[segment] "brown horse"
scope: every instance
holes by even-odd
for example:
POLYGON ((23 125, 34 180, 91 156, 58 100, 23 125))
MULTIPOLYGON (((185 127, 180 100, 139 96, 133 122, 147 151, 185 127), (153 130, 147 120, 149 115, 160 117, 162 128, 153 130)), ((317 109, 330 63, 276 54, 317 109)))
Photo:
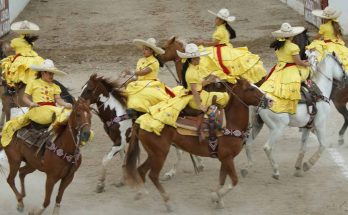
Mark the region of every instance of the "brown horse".
POLYGON ((91 115, 89 107, 89 100, 79 99, 75 104, 66 125, 62 125, 53 130, 59 134, 54 141, 46 146, 42 157, 36 155, 37 148, 29 145, 24 141, 18 138, 14 135, 12 140, 9 145, 4 148, 6 154, 8 159, 10 170, 7 181, 16 196, 17 202, 17 211, 23 211, 24 207, 23 199, 26 195, 24 181, 26 175, 36 170, 39 170, 46 173, 46 186, 45 199, 42 206, 34 210, 29 214, 42 214, 45 209, 50 203, 51 195, 55 184, 61 179, 54 210, 54 214, 59 214, 60 205, 64 191, 73 179, 74 175, 81 163, 82 158, 79 149, 81 141, 87 141, 90 135, 91 119, 91 115), (21 192, 18 191, 15 185, 15 178, 18 171, 21 184, 21 192), (22 161, 27 164, 21 168, 20 165, 22 161))
MULTIPOLYGON (((174 127, 169 126, 165 126, 160 136, 140 129, 136 123, 133 129, 130 144, 126 156, 125 177, 128 182, 138 185, 139 190, 136 197, 143 195, 145 191, 143 186, 145 181, 146 174, 150 171, 149 176, 152 181, 160 193, 168 210, 172 210, 169 196, 164 189, 162 185, 159 181, 159 175, 167 156, 172 143, 187 152, 200 156, 209 157, 210 153, 207 144, 199 144, 199 137, 180 135, 174 127), (137 136, 142 144, 148 155, 147 160, 136 169, 136 164, 140 153, 138 142, 132 139, 137 136)), ((236 172, 233 159, 237 156, 243 147, 244 138, 247 134, 249 117, 249 112, 248 105, 253 105, 257 106, 265 102, 269 101, 262 92, 250 84, 245 80, 240 80, 234 85, 228 83, 224 84, 230 96, 230 100, 225 108, 226 118, 226 122, 225 135, 218 138, 218 158, 221 163, 220 169, 219 184, 215 192, 212 193, 212 200, 217 203, 217 207, 223 208, 224 204, 222 199, 225 194, 232 189, 232 185, 237 186, 238 178, 236 172), (227 174, 231 178, 232 184, 224 187, 227 174)))
MULTIPOLYGON (((96 114, 100 117, 104 125, 104 129, 113 143, 111 150, 104 156, 102 163, 103 168, 102 173, 98 181, 97 188, 97 192, 99 193, 104 191, 107 165, 116 154, 120 152, 122 160, 124 156, 124 150, 126 142, 126 129, 131 128, 131 120, 124 120, 128 118, 126 112, 126 99, 125 95, 121 92, 120 86, 117 82, 113 82, 107 79, 102 77, 98 77, 97 74, 93 74, 84 86, 81 95, 82 98, 89 99, 91 102, 91 104, 96 104, 97 108, 96 114)), ((122 185, 121 183, 116 185, 122 185)))

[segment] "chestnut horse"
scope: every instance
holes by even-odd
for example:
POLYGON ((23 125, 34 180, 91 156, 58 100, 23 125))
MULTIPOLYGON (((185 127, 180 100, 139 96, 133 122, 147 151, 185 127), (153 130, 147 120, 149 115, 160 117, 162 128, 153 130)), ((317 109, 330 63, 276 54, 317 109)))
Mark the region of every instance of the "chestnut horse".
MULTIPOLYGON (((126 129, 131 128, 131 121, 127 120, 126 108, 126 98, 123 94, 118 83, 110 81, 109 79, 97 76, 97 74, 92 74, 84 86, 81 95, 82 98, 89 99, 91 102, 91 104, 96 104, 97 108, 96 114, 99 116, 104 125, 104 129, 113 143, 111 150, 105 155, 102 161, 102 172, 97 185, 97 192, 99 193, 104 191, 106 174, 106 169, 108 164, 115 155, 120 152, 122 160, 124 156, 124 150, 126 142, 126 129), (122 118, 122 116, 126 118, 122 118)), ((122 185, 121 181, 118 185, 122 185)))
POLYGON ((9 145, 4 148, 6 154, 8 158, 10 171, 8 176, 7 181, 16 196, 17 202, 17 211, 23 211, 24 207, 23 199, 26 195, 24 181, 26 175, 35 171, 36 169, 46 173, 46 182, 45 186, 46 190, 43 205, 39 208, 34 209, 30 214, 42 214, 45 209, 49 205, 52 192, 55 184, 60 180, 60 184, 54 209, 54 214, 59 214, 60 205, 64 191, 74 178, 74 174, 78 169, 81 163, 82 159, 79 148, 82 141, 87 141, 90 135, 91 121, 91 115, 89 107, 90 104, 88 100, 80 99, 74 104, 71 114, 68 119, 67 125, 61 125, 54 129, 58 134, 57 138, 52 143, 47 145, 45 149, 42 157, 36 155, 37 148, 30 146, 24 141, 18 138, 14 135, 12 140, 9 145), (18 171, 21 184, 21 192, 18 191, 15 185, 15 178, 18 171), (22 161, 27 164, 21 168, 20 165, 22 161))
MULTIPOLYGON (((180 135, 174 127, 165 125, 160 136, 154 133, 148 132, 139 128, 138 124, 135 124, 132 129, 131 141, 126 155, 125 178, 128 182, 138 185, 139 190, 136 197, 140 197, 146 192, 144 187, 145 177, 149 170, 149 176, 152 181, 160 193, 168 210, 172 210, 169 196, 159 181, 159 175, 168 154, 171 144, 173 143, 185 151, 199 156, 210 157, 210 153, 207 145, 199 143, 199 137, 180 135), (139 145, 136 136, 140 140, 144 148, 147 152, 148 156, 144 163, 136 169, 137 161, 139 157, 140 151, 139 145)), ((235 85, 224 83, 226 90, 230 96, 230 100, 225 108, 226 118, 226 135, 218 138, 218 158, 221 163, 220 170, 219 184, 217 190, 211 194, 213 201, 217 203, 217 207, 222 208, 224 204, 222 199, 225 194, 232 189, 232 186, 236 186, 238 182, 238 178, 236 172, 233 159, 237 156, 243 147, 244 138, 247 134, 249 118, 249 105, 259 106, 269 101, 262 92, 245 80, 239 80, 235 85), (231 179, 233 184, 224 186, 227 174, 231 179)))

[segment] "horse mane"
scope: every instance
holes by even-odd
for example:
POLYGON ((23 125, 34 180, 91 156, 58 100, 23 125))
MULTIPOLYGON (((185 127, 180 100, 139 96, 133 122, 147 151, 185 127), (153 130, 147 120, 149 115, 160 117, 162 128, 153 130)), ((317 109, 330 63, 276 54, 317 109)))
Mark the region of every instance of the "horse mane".
POLYGON ((93 74, 91 77, 91 79, 96 81, 100 81, 107 90, 109 92, 124 106, 126 106, 127 97, 124 92, 121 88, 121 84, 116 80, 110 80, 110 78, 106 78, 102 76, 98 77, 97 74, 93 74))

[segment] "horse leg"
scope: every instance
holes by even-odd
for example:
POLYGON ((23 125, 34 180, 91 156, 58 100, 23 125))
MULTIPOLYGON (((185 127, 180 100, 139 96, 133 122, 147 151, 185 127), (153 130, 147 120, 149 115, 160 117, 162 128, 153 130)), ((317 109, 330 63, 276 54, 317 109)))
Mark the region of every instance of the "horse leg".
POLYGON ((20 167, 21 161, 20 159, 13 159, 12 156, 8 156, 11 154, 7 153, 6 153, 8 158, 9 166, 10 169, 8 177, 7 176, 7 181, 9 185, 13 191, 16 197, 17 201, 17 209, 19 212, 23 212, 24 208, 23 197, 21 193, 17 190, 15 183, 15 178, 20 167))
POLYGON ((303 171, 302 167, 303 159, 307 150, 307 141, 309 136, 310 130, 311 129, 303 128, 302 131, 301 146, 295 166, 295 171, 294 176, 298 177, 302 177, 303 175, 303 171))
POLYGON ((171 168, 168 172, 167 171, 164 175, 161 179, 161 180, 166 181, 171 179, 175 176, 177 169, 177 168, 179 165, 182 159, 182 157, 183 151, 177 147, 175 147, 177 158, 177 159, 175 163, 172 168, 172 170, 171 168))
POLYGON ((326 143, 326 136, 325 138, 326 133, 325 130, 324 125, 320 125, 319 127, 316 127, 316 133, 319 144, 319 147, 317 151, 312 155, 308 161, 303 163, 303 169, 304 171, 308 171, 318 160, 325 149, 325 147, 324 143, 326 143))
POLYGON ((269 138, 263 148, 269 160, 273 170, 272 178, 273 176, 273 178, 278 180, 280 176, 279 170, 279 166, 274 159, 273 154, 273 150, 272 152, 273 146, 281 135, 284 128, 283 126, 279 125, 276 127, 272 128, 270 133, 269 138))
POLYGON ((65 190, 72 181, 74 177, 74 174, 69 174, 69 175, 61 180, 59 187, 58 193, 56 197, 56 203, 54 207, 53 214, 54 215, 59 215, 60 209, 60 204, 65 190))
POLYGON ((30 213, 29 211, 29 215, 41 215, 50 203, 50 200, 54 186, 58 180, 58 179, 52 176, 47 175, 45 189, 45 197, 43 205, 39 208, 34 208, 30 213))
POLYGON ((137 168, 138 170, 138 172, 144 184, 146 180, 146 175, 149 170, 150 170, 151 166, 151 158, 149 157, 137 168))
POLYGON ((344 134, 348 126, 348 111, 346 107, 346 103, 343 104, 345 105, 341 105, 338 101, 333 100, 335 106, 338 111, 344 118, 344 122, 339 132, 339 136, 338 143, 339 145, 343 145, 344 143, 344 134))
POLYGON ((21 184, 21 192, 23 199, 26 195, 25 186, 25 177, 26 175, 31 173, 36 170, 36 169, 31 166, 28 164, 26 164, 26 165, 20 168, 19 169, 19 176, 21 184))
POLYGON ((203 171, 204 169, 203 159, 199 156, 197 156, 193 155, 193 159, 194 159, 197 165, 197 167, 198 173, 203 171))
POLYGON ((2 129, 4 125, 5 121, 5 113, 2 109, 1 113, 0 122, 0 129, 2 129))

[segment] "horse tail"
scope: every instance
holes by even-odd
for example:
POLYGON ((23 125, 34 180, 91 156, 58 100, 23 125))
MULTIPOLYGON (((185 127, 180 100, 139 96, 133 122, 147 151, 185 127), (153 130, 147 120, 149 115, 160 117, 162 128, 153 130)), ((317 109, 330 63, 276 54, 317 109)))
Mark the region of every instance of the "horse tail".
POLYGON ((74 98, 69 92, 70 90, 61 83, 58 81, 57 80, 53 80, 54 83, 59 86, 61 90, 61 94, 60 95, 61 97, 64 101, 69 103, 72 104, 74 103, 74 98))
POLYGON ((141 180, 137 170, 137 166, 139 159, 140 152, 139 141, 137 135, 139 131, 139 125, 135 123, 134 123, 132 127, 132 131, 131 136, 129 142, 129 146, 126 155, 124 169, 125 167, 124 176, 125 180, 128 184, 132 185, 136 185, 141 180))

